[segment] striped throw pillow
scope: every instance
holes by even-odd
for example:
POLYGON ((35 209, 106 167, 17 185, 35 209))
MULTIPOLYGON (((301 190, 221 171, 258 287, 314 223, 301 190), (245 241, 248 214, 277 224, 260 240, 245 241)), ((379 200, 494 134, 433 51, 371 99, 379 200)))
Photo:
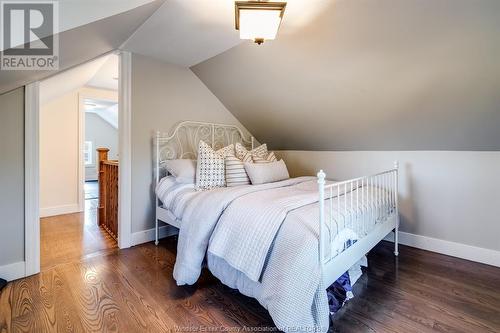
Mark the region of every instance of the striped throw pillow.
POLYGON ((243 185, 250 185, 250 180, 245 170, 244 162, 238 158, 233 154, 231 154, 225 157, 225 170, 226 186, 231 187, 243 185))

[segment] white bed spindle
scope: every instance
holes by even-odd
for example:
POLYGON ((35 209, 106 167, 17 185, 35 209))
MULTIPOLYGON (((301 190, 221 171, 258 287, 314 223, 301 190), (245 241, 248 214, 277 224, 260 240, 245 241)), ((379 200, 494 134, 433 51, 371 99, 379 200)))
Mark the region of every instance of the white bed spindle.
POLYGON ((319 199, 319 214, 320 218, 319 233, 319 260, 324 285, 328 286, 332 283, 351 267, 388 234, 393 231, 395 232, 395 247, 394 254, 398 256, 398 229, 399 225, 397 189, 398 167, 397 161, 393 169, 372 175, 341 182, 326 183, 325 179, 326 175, 322 170, 318 173, 319 199), (344 228, 350 229, 357 234, 357 241, 349 246, 344 243, 344 249, 337 253, 334 249, 339 247, 333 246, 334 242, 340 242, 336 238, 344 228), (333 228, 332 222, 336 222, 336 228, 333 228), (342 226, 338 225, 341 219, 343 221, 342 226), (325 200, 329 200, 329 204, 325 205, 325 200))
POLYGON ((325 220, 325 207, 324 203, 325 197, 325 178, 326 176, 322 169, 317 175, 318 179, 317 182, 319 186, 319 212, 320 226, 319 230, 320 234, 319 249, 319 256, 320 270, 323 265, 324 259, 325 258, 324 253, 325 248, 323 247, 326 243, 325 220))

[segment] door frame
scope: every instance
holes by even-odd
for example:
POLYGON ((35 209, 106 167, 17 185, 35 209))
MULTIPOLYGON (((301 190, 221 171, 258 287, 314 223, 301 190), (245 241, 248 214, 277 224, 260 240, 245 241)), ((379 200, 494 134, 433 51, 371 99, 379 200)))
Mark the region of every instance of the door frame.
MULTIPOLYGON (((25 85, 25 276, 36 274, 40 272, 40 221, 39 198, 40 183, 39 166, 39 122, 40 104, 39 100, 40 88, 40 81, 25 85)), ((119 109, 118 115, 119 121, 119 163, 120 167, 119 180, 118 245, 120 249, 131 247, 132 230, 131 225, 131 73, 131 52, 118 51, 119 61, 119 87, 118 91, 119 109)))
POLYGON ((33 275, 40 271, 40 227, 39 194, 39 94, 39 82, 35 82, 25 86, 25 276, 33 275))

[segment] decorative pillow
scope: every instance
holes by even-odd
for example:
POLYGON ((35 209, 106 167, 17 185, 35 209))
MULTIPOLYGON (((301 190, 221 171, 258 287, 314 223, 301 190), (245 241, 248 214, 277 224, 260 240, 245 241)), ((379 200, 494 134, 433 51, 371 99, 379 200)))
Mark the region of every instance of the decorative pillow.
POLYGON ((164 161, 165 167, 170 174, 175 177, 175 179, 178 183, 195 184, 196 168, 196 161, 189 159, 174 159, 172 160, 168 160, 164 161))
POLYGON ((242 161, 233 154, 229 154, 225 159, 225 172, 226 186, 231 187, 243 185, 249 185, 250 181, 244 167, 244 162, 242 161))
POLYGON ((199 145, 196 178, 196 186, 197 190, 206 190, 219 187, 225 187, 225 157, 234 152, 234 146, 233 144, 215 151, 207 144, 203 141, 200 141, 199 145))
POLYGON ((245 169, 253 185, 268 183, 287 179, 289 178, 289 174, 285 164, 283 160, 275 162, 263 163, 245 163, 245 169))
POLYGON ((264 144, 250 151, 249 151, 240 143, 236 143, 235 147, 235 151, 236 155, 235 156, 244 162, 252 162, 252 156, 264 156, 268 154, 267 146, 268 145, 264 144))
POLYGON ((263 163, 276 162, 277 160, 276 156, 275 156, 274 152, 270 152, 269 154, 262 156, 252 156, 252 159, 254 163, 263 163))

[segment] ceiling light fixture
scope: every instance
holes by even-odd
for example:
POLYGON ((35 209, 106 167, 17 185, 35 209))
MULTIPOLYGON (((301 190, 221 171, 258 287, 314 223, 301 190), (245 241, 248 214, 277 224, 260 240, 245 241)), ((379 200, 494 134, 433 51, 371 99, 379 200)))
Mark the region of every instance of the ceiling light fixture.
POLYGON ((240 31, 240 39, 249 39, 260 45, 266 40, 271 40, 275 39, 283 17, 286 5, 286 2, 249 1, 235 1, 235 29, 240 31))

